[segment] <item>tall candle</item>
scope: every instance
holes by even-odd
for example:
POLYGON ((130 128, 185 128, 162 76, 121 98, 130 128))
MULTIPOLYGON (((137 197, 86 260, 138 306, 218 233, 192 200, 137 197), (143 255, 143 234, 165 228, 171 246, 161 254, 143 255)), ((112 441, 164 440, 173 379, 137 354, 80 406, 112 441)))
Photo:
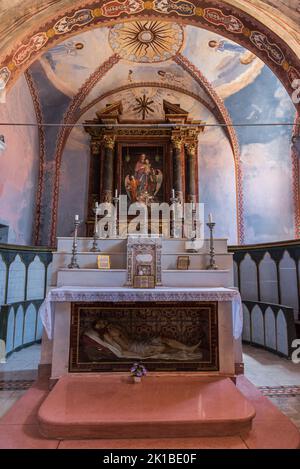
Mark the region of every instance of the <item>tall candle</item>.
POLYGON ((119 197, 118 196, 118 191, 119 190, 115 189, 115 198, 119 197))
POLYGON ((213 220, 212 213, 209 213, 209 218, 208 216, 209 223, 213 223, 213 220))
POLYGON ((175 198, 175 191, 176 190, 172 189, 172 198, 175 198))
POLYGON ((79 216, 77 213, 75 216, 75 221, 79 221, 79 216))
POLYGON ((98 204, 99 205, 97 201, 95 203, 95 207, 98 208, 98 204))

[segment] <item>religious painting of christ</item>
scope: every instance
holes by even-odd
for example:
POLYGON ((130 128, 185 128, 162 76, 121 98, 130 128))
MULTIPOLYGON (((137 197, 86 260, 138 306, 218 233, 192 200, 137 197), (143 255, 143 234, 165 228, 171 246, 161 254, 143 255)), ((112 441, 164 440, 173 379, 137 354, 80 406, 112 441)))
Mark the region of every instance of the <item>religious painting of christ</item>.
POLYGON ((163 184, 164 176, 163 153, 163 148, 154 146, 130 146, 122 148, 122 186, 127 194, 130 203, 139 202, 144 203, 148 206, 153 202, 163 202, 163 184))

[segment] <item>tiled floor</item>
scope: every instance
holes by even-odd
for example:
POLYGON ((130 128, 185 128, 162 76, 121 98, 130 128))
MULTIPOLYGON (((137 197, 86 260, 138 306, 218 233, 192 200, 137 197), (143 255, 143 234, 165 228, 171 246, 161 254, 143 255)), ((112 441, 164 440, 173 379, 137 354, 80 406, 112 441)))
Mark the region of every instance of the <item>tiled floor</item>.
POLYGON ((37 370, 40 358, 40 345, 34 345, 17 352, 16 352, 9 356, 6 364, 0 364, 0 419, 20 397, 24 395, 29 386, 34 382, 37 377, 37 370))
POLYGON ((287 393, 283 396, 278 395, 281 390, 277 387, 282 386, 300 386, 300 364, 295 364, 288 360, 282 358, 258 348, 243 345, 244 355, 245 375, 252 383, 261 388, 264 395, 268 397, 279 409, 293 421, 296 426, 300 429, 300 396, 299 392, 289 396, 287 393), (268 392, 262 388, 264 386, 275 387, 268 392))

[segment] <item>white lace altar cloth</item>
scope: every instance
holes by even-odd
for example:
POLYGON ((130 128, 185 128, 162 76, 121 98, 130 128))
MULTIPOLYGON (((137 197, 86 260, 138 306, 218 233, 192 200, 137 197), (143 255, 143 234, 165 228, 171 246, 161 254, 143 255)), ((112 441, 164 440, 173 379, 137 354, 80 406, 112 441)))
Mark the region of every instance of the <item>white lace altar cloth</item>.
POLYGON ((114 302, 139 301, 143 302, 152 301, 174 301, 178 302, 197 301, 205 301, 232 302, 233 335, 236 340, 242 335, 243 319, 242 304, 240 295, 238 290, 221 287, 209 288, 182 288, 160 287, 153 289, 140 289, 113 287, 107 287, 103 288, 95 287, 71 287, 65 287, 53 288, 46 297, 39 310, 42 322, 49 339, 53 338, 53 329, 54 303, 59 302, 114 302))

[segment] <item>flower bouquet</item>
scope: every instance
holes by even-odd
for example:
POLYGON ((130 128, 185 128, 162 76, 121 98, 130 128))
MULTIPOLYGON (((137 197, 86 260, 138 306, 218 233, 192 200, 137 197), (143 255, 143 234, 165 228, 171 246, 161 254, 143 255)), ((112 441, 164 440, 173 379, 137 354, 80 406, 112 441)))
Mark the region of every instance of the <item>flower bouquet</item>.
POLYGON ((141 382, 141 378, 147 374, 147 370, 146 370, 145 366, 140 363, 134 363, 130 371, 134 382, 141 382))

